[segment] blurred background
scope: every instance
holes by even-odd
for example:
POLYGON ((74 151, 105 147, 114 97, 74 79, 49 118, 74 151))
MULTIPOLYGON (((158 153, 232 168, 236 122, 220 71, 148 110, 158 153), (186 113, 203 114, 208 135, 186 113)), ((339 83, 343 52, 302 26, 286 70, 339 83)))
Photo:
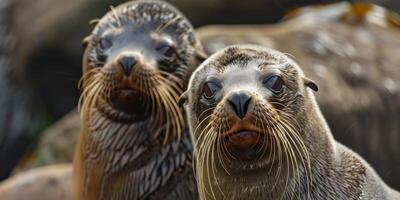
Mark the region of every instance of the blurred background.
MULTIPOLYGON (((211 53, 229 44, 244 43, 256 43, 275 48, 291 54, 322 87, 317 97, 323 112, 336 138, 363 156, 378 172, 381 177, 394 188, 400 189, 400 156, 400 29, 400 24, 396 13, 400 13, 400 1, 392 0, 348 1, 344 3, 332 0, 194 0, 168 0, 181 11, 195 26, 207 52, 211 53), (305 7, 303 6, 332 4, 329 6, 305 7), (208 26, 208 25, 230 24, 233 26, 208 26), (372 3, 382 7, 377 7, 364 3, 372 3)), ((77 84, 81 74, 81 64, 82 52, 80 41, 91 32, 94 26, 89 21, 100 18, 110 10, 110 5, 116 6, 125 1, 121 0, 100 1, 96 0, 0 0, 0 180, 30 168, 55 163, 69 162, 72 158, 73 145, 79 130, 79 120, 75 109, 79 95, 77 84)))

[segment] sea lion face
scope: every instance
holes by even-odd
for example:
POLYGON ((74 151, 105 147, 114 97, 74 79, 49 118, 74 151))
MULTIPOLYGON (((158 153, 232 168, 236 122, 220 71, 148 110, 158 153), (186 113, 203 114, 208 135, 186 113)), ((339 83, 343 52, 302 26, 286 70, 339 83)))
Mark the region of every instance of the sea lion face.
MULTIPOLYGON (((124 4, 112 10, 101 19, 89 37, 83 41, 85 52, 83 63, 83 75, 84 91, 82 97, 88 103, 85 107, 101 107, 100 110, 114 119, 131 122, 140 121, 149 118, 153 118, 153 124, 157 124, 162 119, 170 119, 169 122, 175 121, 182 123, 183 119, 176 102, 198 61, 202 51, 199 43, 196 39, 192 26, 185 17, 170 5, 159 1, 137 1, 124 4)), ((182 126, 177 124, 173 126, 182 126)))
POLYGON ((263 170, 260 176, 269 175, 268 171, 274 174, 281 173, 276 171, 290 168, 308 156, 303 140, 303 133, 299 131, 304 124, 302 115, 305 101, 308 95, 307 85, 317 90, 316 84, 305 78, 301 70, 292 60, 282 53, 272 50, 249 45, 242 46, 232 46, 218 52, 205 61, 194 73, 189 83, 188 91, 184 94, 188 96, 187 112, 190 119, 190 124, 195 144, 196 167, 200 176, 217 171, 216 179, 223 174, 233 177, 241 176, 244 181, 246 176, 251 176, 249 171, 258 171, 263 170))

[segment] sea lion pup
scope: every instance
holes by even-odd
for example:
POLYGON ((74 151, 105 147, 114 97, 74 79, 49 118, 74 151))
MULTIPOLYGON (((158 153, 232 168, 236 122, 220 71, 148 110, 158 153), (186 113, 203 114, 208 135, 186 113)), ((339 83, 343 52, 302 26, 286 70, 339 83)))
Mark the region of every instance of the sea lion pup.
POLYGON ((194 151, 196 178, 201 199, 346 199, 392 199, 399 198, 398 193, 388 187, 365 161, 352 151, 334 140, 330 131, 321 113, 311 90, 318 90, 317 84, 305 77, 298 65, 284 54, 273 50, 251 45, 242 46, 231 46, 217 52, 207 59, 192 75, 187 91, 182 95, 180 103, 186 103, 187 114, 194 143, 194 151))
POLYGON ((104 199, 194 199, 198 198, 191 162, 192 149, 188 129, 178 104, 178 97, 185 89, 191 73, 204 58, 200 44, 189 21, 179 12, 169 4, 158 1, 135 1, 126 3, 114 8, 100 20, 89 37, 82 42, 85 49, 83 61, 82 93, 80 107, 82 128, 74 160, 73 199, 97 200, 104 199))

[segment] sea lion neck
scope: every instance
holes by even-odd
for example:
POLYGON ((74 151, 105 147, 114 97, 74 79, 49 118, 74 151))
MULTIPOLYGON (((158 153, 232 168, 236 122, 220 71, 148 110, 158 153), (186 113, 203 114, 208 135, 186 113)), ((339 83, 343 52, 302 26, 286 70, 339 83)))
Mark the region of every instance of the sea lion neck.
MULTIPOLYGON (((179 138, 172 136, 167 136, 166 132, 168 128, 172 128, 173 124, 169 122, 165 121, 161 121, 162 125, 160 127, 154 128, 154 124, 158 119, 150 117, 144 118, 144 117, 139 120, 135 119, 128 115, 124 116, 121 112, 115 111, 105 111, 106 113, 98 109, 94 109, 98 111, 93 111, 92 116, 89 117, 88 122, 85 126, 89 127, 91 132, 103 132, 99 135, 105 135, 97 139, 104 139, 113 137, 113 131, 128 135, 127 137, 137 137, 132 145, 148 145, 146 144, 162 145, 165 137, 171 137, 166 141, 175 142, 179 142, 179 138), (133 134, 140 135, 139 137, 133 135, 133 134), (118 118, 114 116, 118 114, 118 118)), ((108 107, 103 109, 113 109, 108 107)), ((186 128, 183 125, 182 129, 186 128)), ((94 134, 93 137, 97 137, 94 134)))

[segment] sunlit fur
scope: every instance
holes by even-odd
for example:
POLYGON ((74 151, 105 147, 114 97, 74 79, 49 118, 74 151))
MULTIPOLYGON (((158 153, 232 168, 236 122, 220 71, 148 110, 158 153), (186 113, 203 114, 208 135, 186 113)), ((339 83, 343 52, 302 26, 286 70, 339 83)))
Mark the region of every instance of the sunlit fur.
POLYGON ((229 46, 219 51, 210 57, 193 73, 186 93, 188 100, 186 105, 194 146, 195 169, 199 192, 202 199, 326 199, 359 199, 363 197, 367 199, 389 199, 390 190, 379 178, 366 162, 355 153, 335 141, 316 103, 312 90, 307 87, 310 83, 296 63, 282 53, 262 47, 249 45, 229 46), (224 141, 224 137, 231 128, 238 123, 244 123, 251 124, 259 135, 257 143, 261 141, 258 157, 252 160, 241 160, 230 154, 224 141), (252 97, 247 116, 240 121, 233 113, 227 102, 227 98, 232 91, 248 91, 252 97), (274 94, 262 84, 263 77, 271 72, 279 74, 284 82, 284 91, 280 94, 274 94), (211 77, 216 77, 220 80, 221 88, 212 101, 204 100, 202 90, 204 82, 211 77), (374 181, 367 177, 375 177, 374 181), (363 192, 371 190, 376 192, 363 192))

